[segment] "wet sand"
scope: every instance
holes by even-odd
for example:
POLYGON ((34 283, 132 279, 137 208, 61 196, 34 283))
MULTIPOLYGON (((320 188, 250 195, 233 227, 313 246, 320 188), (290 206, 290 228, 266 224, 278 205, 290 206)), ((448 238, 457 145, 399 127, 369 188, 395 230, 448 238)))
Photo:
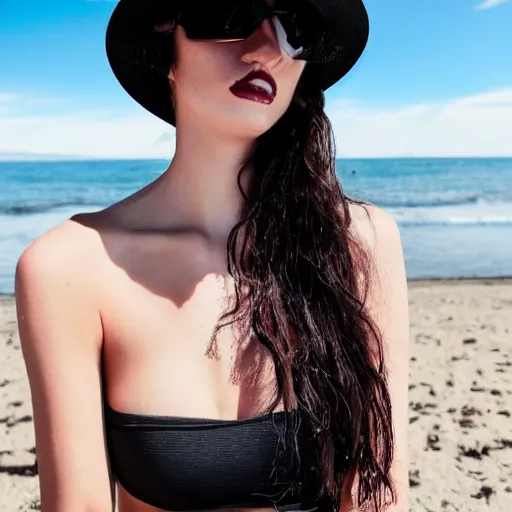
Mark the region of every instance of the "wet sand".
MULTIPOLYGON (((409 429, 411 505, 412 512, 470 512, 491 511, 510 512, 512 508, 512 279, 448 281, 438 280, 410 282, 411 349, 409 429)), ((30 395, 16 329, 15 306, 13 297, 0 297, 0 512, 32 511, 38 509, 38 488, 30 395)))

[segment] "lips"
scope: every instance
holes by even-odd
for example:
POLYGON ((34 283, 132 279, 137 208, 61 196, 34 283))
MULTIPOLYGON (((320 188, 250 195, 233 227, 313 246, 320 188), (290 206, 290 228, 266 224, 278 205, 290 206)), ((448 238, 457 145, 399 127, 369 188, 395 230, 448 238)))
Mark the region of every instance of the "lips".
POLYGON ((241 98, 250 100, 265 104, 269 104, 272 103, 276 95, 277 89, 276 83, 272 76, 264 71, 261 70, 257 71, 253 71, 249 73, 230 87, 230 91, 236 96, 241 98))

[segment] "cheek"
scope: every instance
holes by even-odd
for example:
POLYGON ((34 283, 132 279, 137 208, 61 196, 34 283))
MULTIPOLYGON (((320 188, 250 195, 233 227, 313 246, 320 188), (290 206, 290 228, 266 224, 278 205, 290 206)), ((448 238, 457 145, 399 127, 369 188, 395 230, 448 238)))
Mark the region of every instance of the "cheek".
POLYGON ((285 108, 289 105, 292 100, 299 81, 305 67, 306 62, 300 61, 294 61, 290 66, 285 76, 278 82, 278 92, 279 104, 285 108))
POLYGON ((203 103, 209 100, 219 100, 218 94, 221 88, 227 89, 228 77, 233 76, 233 70, 229 68, 230 61, 229 56, 222 55, 223 46, 196 42, 185 42, 180 49, 180 58, 183 54, 176 68, 176 81, 179 97, 187 103, 203 103))
POLYGON ((298 83, 304 71, 307 62, 297 60, 292 63, 290 67, 289 79, 290 83, 290 87, 292 91, 295 91, 298 83))

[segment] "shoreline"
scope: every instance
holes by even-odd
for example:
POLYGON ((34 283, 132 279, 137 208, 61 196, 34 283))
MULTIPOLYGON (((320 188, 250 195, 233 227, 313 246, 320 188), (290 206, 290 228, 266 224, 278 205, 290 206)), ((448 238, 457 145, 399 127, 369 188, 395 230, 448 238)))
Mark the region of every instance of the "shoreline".
MULTIPOLYGON (((501 284, 505 284, 512 285, 512 276, 504 276, 478 277, 447 277, 431 278, 415 278, 407 279, 408 287, 419 287, 426 286, 430 284, 438 284, 455 286, 459 284, 482 284, 486 285, 501 284)), ((0 300, 11 299, 15 298, 15 294, 7 292, 0 292, 0 300)))
POLYGON ((455 286, 459 284, 476 284, 474 285, 482 284, 486 285, 499 284, 503 284, 512 285, 512 276, 497 276, 495 277, 471 277, 449 278, 416 278, 407 280, 409 286, 422 286, 430 284, 438 284, 455 286))

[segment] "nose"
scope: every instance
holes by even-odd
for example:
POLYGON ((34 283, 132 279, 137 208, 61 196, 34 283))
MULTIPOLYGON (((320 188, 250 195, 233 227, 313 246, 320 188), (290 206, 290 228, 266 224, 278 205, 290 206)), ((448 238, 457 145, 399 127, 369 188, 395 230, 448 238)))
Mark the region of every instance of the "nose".
POLYGON ((283 53, 276 35, 273 23, 269 19, 265 19, 259 27, 244 42, 244 50, 241 59, 244 62, 250 64, 257 62, 261 64, 268 69, 276 67, 283 59, 283 53))

